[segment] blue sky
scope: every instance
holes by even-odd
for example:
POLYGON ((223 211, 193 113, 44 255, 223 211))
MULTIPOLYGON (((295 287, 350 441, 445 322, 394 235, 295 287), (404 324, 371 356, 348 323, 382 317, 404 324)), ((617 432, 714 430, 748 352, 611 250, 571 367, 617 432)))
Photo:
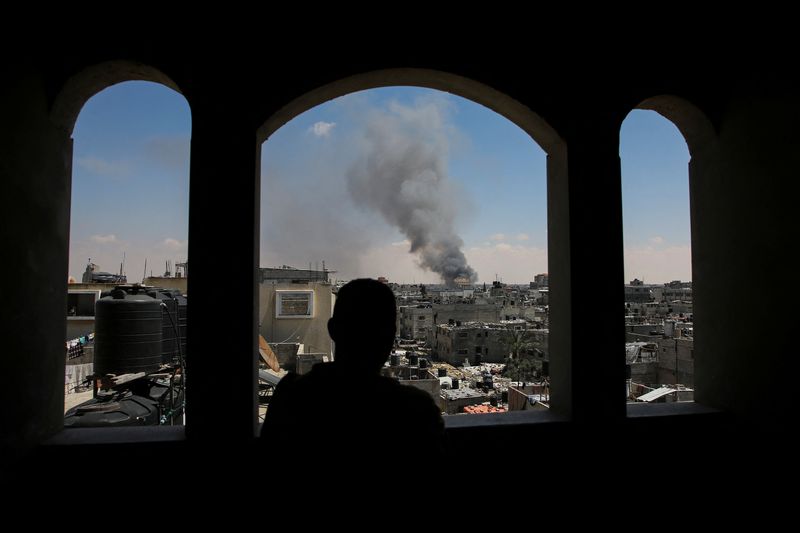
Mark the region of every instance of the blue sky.
MULTIPOLYGON (((410 253, 409 237, 381 207, 380 200, 366 201, 353 190, 353 168, 373 157, 375 131, 383 136, 383 145, 404 145, 408 139, 431 148, 440 175, 434 192, 445 216, 431 222, 435 232, 446 226, 463 241, 462 252, 481 281, 491 282, 496 276, 509 283, 528 283, 536 273, 547 272, 546 235, 546 161, 544 152, 517 126, 482 106, 450 94, 420 88, 396 87, 355 93, 327 102, 296 117, 272 135, 262 149, 262 266, 290 265, 301 268, 323 262, 341 278, 384 275, 396 282, 438 282, 438 275, 419 267, 419 255, 410 253)), ((124 251, 129 281, 140 281, 146 256, 149 273, 162 274, 165 260, 185 260, 187 254, 188 189, 190 110, 182 96, 163 86, 145 82, 127 82, 107 89, 86 102, 74 130, 73 198, 69 274, 79 278, 89 256, 104 270, 117 271, 124 251)), ((651 111, 633 111, 621 128, 626 258, 626 280, 636 277, 655 282, 689 278, 688 259, 689 242, 687 149, 676 127, 651 111)))
POLYGON ((659 283, 674 280, 691 280, 690 222, 688 169, 689 153, 685 140, 673 123, 652 111, 634 110, 625 119, 620 130, 620 154, 622 169, 623 215, 625 258, 625 278, 628 282, 636 277, 647 282, 659 283))

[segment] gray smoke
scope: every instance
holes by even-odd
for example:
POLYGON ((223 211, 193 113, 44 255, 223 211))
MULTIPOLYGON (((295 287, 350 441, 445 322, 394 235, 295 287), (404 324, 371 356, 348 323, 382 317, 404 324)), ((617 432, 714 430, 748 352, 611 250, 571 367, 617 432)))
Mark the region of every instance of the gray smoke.
POLYGON ((376 210, 391 224, 397 227, 411 242, 410 252, 418 255, 420 266, 439 274, 447 285, 454 286, 456 277, 464 277, 473 282, 477 279, 475 271, 469 266, 461 249, 463 242, 456 232, 454 226, 458 195, 448 177, 446 163, 448 151, 447 130, 442 109, 433 102, 411 108, 394 103, 387 112, 374 112, 367 121, 362 155, 348 171, 348 188, 356 204, 376 210))

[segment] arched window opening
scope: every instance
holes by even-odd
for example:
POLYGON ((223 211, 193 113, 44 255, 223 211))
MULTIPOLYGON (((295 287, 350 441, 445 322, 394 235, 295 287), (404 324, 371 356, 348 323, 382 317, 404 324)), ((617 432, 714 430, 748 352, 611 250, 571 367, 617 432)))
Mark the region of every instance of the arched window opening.
POLYGON ((626 390, 629 403, 673 402, 694 401, 694 324, 689 173, 690 152, 685 139, 676 124, 654 111, 638 109, 631 112, 622 124, 620 135, 620 152, 622 175, 625 281, 626 390))
MULTIPOLYGON (((71 224, 69 230, 69 271, 66 318, 65 427, 104 427, 183 424, 187 315, 189 152, 191 116, 188 104, 181 94, 163 84, 146 81, 126 81, 103 89, 76 80, 65 92, 70 93, 57 103, 54 118, 73 132, 71 224)), ((113 79, 106 86, 121 80, 113 79)))
POLYGON ((337 289, 349 280, 365 277, 381 280, 393 290, 397 304, 397 337, 382 373, 430 393, 444 414, 550 409, 550 334, 548 255, 547 153, 518 125, 474 101, 430 88, 367 82, 361 87, 320 99, 314 108, 305 102, 279 130, 271 121, 261 151, 261 222, 259 294, 260 373, 260 418, 267 411, 273 386, 289 371, 306 374, 314 364, 335 361, 335 350, 326 327, 335 305, 337 289))

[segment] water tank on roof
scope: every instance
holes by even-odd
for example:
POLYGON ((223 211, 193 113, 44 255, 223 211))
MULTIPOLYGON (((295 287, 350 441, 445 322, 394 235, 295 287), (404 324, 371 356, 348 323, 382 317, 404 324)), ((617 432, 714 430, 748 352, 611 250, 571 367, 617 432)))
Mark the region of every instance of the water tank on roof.
POLYGON ((178 326, 178 307, 177 302, 169 292, 156 289, 147 291, 147 295, 165 304, 166 307, 162 307, 162 339, 161 364, 172 364, 173 360, 178 358, 178 345, 179 340, 175 333, 178 326), (172 326, 174 321, 175 327, 172 326))
POLYGON ((425 369, 428 368, 428 362, 427 358, 419 358, 419 366, 421 369, 425 369))
POLYGON ((446 368, 439 368, 437 369, 438 377, 445 377, 447 376, 447 372, 446 368))
POLYGON ((390 357, 390 364, 392 367, 396 367, 400 365, 400 355, 396 354, 391 354, 390 357))
POLYGON ((459 389, 459 379, 454 377, 455 378, 451 378, 451 388, 456 390, 459 389))
POLYGON ((409 353, 407 356, 409 366, 418 366, 419 362, 419 357, 418 355, 409 353))
POLYGON ((144 372, 149 373, 159 370, 162 358, 162 331, 163 327, 160 301, 137 291, 128 292, 117 289, 108 296, 97 301, 95 315, 95 353, 94 370, 96 374, 120 374, 144 372))
MULTIPOLYGON (((188 304, 187 297, 180 294, 180 291, 174 289, 163 291, 171 295, 177 304, 177 319, 176 324, 178 328, 180 343, 181 354, 185 359, 187 352, 186 340, 187 338, 187 320, 188 304)), ((177 352, 174 357, 178 357, 177 352)), ((175 317, 173 314, 173 320, 175 317)))

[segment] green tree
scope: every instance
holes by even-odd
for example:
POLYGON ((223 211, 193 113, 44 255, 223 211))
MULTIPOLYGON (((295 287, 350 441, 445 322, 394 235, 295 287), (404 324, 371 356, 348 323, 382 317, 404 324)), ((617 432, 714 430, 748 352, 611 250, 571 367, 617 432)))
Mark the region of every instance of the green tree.
POLYGON ((526 330, 509 330, 504 334, 502 342, 508 349, 508 358, 512 360, 519 359, 521 355, 526 354, 529 349, 533 348, 533 342, 528 331, 526 330))
POLYGON ((503 376, 512 380, 513 381, 534 381, 538 372, 536 361, 530 356, 524 355, 517 359, 506 359, 506 366, 502 374, 503 376))

